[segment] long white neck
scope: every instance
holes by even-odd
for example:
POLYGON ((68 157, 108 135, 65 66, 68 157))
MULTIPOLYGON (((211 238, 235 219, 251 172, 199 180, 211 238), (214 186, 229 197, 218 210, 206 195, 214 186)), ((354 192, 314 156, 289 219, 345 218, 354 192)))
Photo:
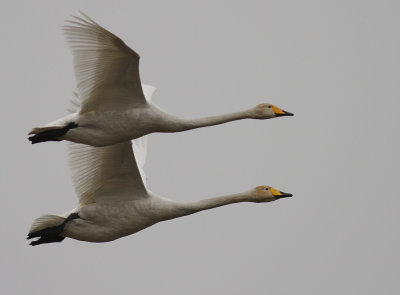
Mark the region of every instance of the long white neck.
POLYGON ((173 116, 169 114, 164 114, 164 121, 158 132, 179 132, 204 127, 217 125, 232 121, 252 118, 249 110, 242 111, 214 116, 196 119, 183 119, 173 116))
POLYGON ((250 115, 248 111, 239 111, 241 112, 237 112, 225 114, 214 116, 196 119, 187 120, 183 120, 183 124, 181 126, 182 129, 178 131, 192 130, 191 129, 217 125, 222 124, 228 122, 250 118, 250 115))
POLYGON ((255 200, 251 198, 250 192, 244 192, 246 193, 241 193, 205 199, 198 201, 186 203, 182 203, 163 199, 167 201, 168 205, 163 204, 163 218, 164 220, 176 218, 196 213, 205 210, 240 202, 250 202, 255 200))

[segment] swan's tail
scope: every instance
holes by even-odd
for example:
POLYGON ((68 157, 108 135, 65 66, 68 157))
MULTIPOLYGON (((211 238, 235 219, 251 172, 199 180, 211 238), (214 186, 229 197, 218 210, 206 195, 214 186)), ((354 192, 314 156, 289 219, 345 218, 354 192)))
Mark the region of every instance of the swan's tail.
POLYGON ((32 144, 49 141, 61 141, 61 137, 67 133, 70 129, 77 128, 78 126, 75 122, 71 122, 65 126, 62 127, 58 126, 51 126, 47 127, 35 128, 29 133, 29 135, 33 134, 34 135, 28 138, 30 140, 32 144))
POLYGON ((78 213, 72 213, 66 218, 55 215, 44 215, 36 219, 33 223, 28 234, 27 239, 40 238, 32 242, 29 244, 33 246, 45 243, 61 242, 66 238, 61 236, 61 235, 67 222, 71 220, 79 217, 78 213))

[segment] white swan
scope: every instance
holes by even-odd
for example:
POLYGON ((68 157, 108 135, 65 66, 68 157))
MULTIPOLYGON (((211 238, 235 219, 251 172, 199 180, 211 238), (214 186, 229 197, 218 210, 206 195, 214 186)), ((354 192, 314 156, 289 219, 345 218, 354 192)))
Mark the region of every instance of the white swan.
POLYGON ((195 213, 200 211, 238 202, 269 202, 281 198, 293 196, 267 186, 259 186, 247 192, 207 199, 190 203, 180 203, 161 197, 154 193, 147 190, 136 163, 132 148, 131 142, 124 142, 115 145, 104 147, 93 147, 86 145, 71 143, 70 158, 74 184, 79 200, 79 204, 77 208, 61 216, 53 215, 45 215, 35 220, 32 225, 28 235, 28 239, 39 238, 29 244, 34 245, 55 242, 61 242, 66 237, 88 242, 108 242, 134 233, 159 222, 195 213))
POLYGON ((269 186, 259 186, 247 192, 206 199, 197 202, 185 203, 176 202, 162 197, 146 189, 144 173, 141 177, 142 165, 144 164, 146 147, 142 137, 139 142, 135 140, 133 144, 133 149, 130 141, 104 147, 94 147, 82 144, 70 143, 69 148, 70 165, 72 172, 72 178, 79 200, 79 204, 77 208, 66 213, 62 216, 52 215, 44 215, 33 222, 28 235, 28 239, 39 238, 30 243, 30 245, 37 245, 45 243, 60 242, 66 237, 89 242, 108 242, 132 234, 159 222, 195 213, 204 210, 239 202, 268 202, 293 195, 281 192, 269 186), (132 150, 135 150, 136 160, 132 150), (137 163, 141 163, 138 167, 137 163))
POLYGON ((74 17, 70 24, 64 27, 65 34, 73 53, 75 73, 79 95, 83 100, 79 111, 52 122, 40 128, 34 128, 29 134, 34 135, 28 138, 33 143, 64 140, 96 146, 105 146, 137 138, 153 132, 176 132, 220 124, 241 119, 267 119, 282 116, 293 116, 293 114, 285 111, 271 104, 265 103, 244 111, 199 119, 189 120, 182 119, 167 113, 156 106, 146 101, 141 85, 139 73, 139 55, 131 49, 120 39, 99 25, 82 13, 83 17, 74 17))

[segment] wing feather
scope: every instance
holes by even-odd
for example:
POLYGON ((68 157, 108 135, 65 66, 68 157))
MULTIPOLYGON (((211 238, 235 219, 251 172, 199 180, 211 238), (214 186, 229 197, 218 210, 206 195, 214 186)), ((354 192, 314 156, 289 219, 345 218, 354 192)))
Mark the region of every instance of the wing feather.
POLYGON ((77 80, 77 88, 82 101, 82 105, 80 113, 84 113, 96 110, 110 110, 124 109, 145 103, 146 102, 141 85, 139 73, 139 55, 131 49, 119 38, 99 25, 87 16, 81 12, 82 17, 74 16, 74 20, 68 21, 68 25, 63 26, 64 32, 73 54, 75 75, 77 80))
POLYGON ((124 200, 141 198, 148 195, 133 153, 131 142, 124 142, 115 145, 103 147, 94 147, 82 144, 70 143, 68 146, 70 167, 72 174, 72 179, 75 189, 80 201, 80 207, 94 202, 115 201, 124 201, 124 200))

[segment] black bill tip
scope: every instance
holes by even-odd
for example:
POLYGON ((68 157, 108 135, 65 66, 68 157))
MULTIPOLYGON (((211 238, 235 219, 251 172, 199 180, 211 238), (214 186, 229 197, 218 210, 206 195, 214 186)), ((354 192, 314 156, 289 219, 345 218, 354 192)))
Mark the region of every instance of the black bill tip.
POLYGON ((282 111, 284 112, 281 114, 276 114, 277 117, 286 116, 294 116, 294 114, 286 111, 282 111))
POLYGON ((292 194, 288 193, 280 192, 283 194, 279 195, 276 195, 275 198, 277 199, 290 197, 294 196, 292 194))

